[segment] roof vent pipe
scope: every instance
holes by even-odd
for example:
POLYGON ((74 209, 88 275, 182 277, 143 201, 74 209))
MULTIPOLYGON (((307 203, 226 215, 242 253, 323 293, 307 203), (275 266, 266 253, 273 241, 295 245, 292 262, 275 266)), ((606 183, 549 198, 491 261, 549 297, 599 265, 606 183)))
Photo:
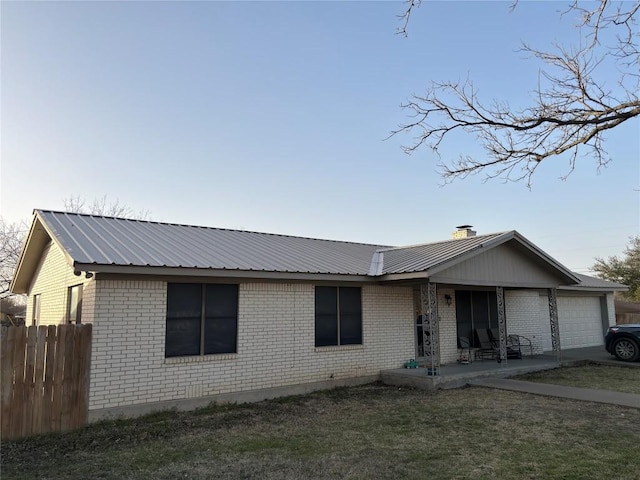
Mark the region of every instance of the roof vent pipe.
POLYGON ((452 238, 455 239, 474 237, 476 236, 477 232, 473 230, 472 229, 472 225, 459 225, 461 226, 456 226, 457 230, 452 233, 452 238))

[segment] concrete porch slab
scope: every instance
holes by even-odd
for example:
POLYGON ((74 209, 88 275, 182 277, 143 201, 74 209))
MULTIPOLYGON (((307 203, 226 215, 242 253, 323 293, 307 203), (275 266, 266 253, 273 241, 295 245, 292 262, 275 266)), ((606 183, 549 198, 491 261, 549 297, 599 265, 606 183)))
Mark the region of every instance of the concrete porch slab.
POLYGON ((383 383, 398 386, 408 386, 428 390, 432 390, 462 387, 469 384, 474 380, 486 378, 506 378, 522 374, 590 362, 601 364, 632 368, 640 368, 640 361, 634 362, 625 362, 619 361, 605 351, 604 346, 591 347, 563 350, 561 354, 561 362, 558 362, 550 352, 540 355, 518 359, 510 359, 499 364, 494 360, 476 360, 469 364, 447 364, 440 367, 439 375, 429 375, 427 368, 409 369, 401 368, 381 371, 381 379, 383 383))
POLYGON ((381 379, 383 383, 396 386, 408 386, 428 390, 458 388, 467 385, 473 379, 488 377, 498 377, 502 378, 549 369, 557 368, 561 365, 553 357, 541 355, 543 356, 526 357, 522 359, 513 359, 500 363, 493 360, 478 360, 468 364, 449 364, 441 366, 439 370, 439 375, 430 375, 427 368, 407 369, 403 368, 381 371, 381 379))

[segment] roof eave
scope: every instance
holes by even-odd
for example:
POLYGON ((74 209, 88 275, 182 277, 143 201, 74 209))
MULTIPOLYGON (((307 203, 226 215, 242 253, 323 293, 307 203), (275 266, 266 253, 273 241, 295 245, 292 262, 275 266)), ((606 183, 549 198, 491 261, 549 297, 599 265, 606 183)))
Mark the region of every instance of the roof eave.
POLYGON ((22 246, 20 254, 9 289, 13 293, 20 294, 24 294, 28 293, 29 286, 36 267, 28 263, 34 253, 32 253, 35 247, 38 251, 42 251, 42 240, 38 238, 39 234, 37 228, 39 224, 47 234, 48 233, 41 220, 37 211, 33 211, 33 217, 29 231, 22 246))
POLYGON ((74 269, 78 271, 88 271, 94 273, 153 276, 162 277, 168 276, 225 278, 242 279, 275 280, 326 281, 367 283, 377 282, 378 278, 366 275, 352 274, 306 272, 284 272, 256 270, 200 268, 157 266, 113 265, 107 265, 73 262, 74 269))
POLYGON ((63 254, 68 265, 72 266, 74 262, 73 258, 69 254, 59 241, 56 235, 47 224, 41 215, 39 210, 34 210, 34 214, 30 229, 22 249, 10 287, 10 292, 24 294, 28 293, 32 278, 35 272, 45 245, 52 241, 58 246, 63 254), (39 226, 43 230, 38 230, 39 226))
POLYGON ((566 286, 561 286, 557 288, 560 290, 571 291, 592 292, 596 292, 603 293, 619 291, 621 292, 630 290, 627 286, 621 286, 617 285, 596 287, 596 286, 570 285, 566 286))

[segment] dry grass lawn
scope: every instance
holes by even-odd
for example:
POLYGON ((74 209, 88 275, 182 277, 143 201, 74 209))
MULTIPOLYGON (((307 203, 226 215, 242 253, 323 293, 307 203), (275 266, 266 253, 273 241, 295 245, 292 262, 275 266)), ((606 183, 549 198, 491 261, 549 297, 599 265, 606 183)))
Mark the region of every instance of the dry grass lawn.
POLYGON ((209 479, 213 478, 230 479, 255 478, 268 479, 365 479, 434 478, 527 479, 531 478, 596 479, 635 479, 639 476, 640 410, 480 388, 469 388, 445 391, 432 395, 416 390, 374 384, 240 406, 214 406, 194 412, 165 412, 137 419, 93 424, 79 431, 2 443, 2 479, 209 479))
POLYGON ((517 377, 517 379, 522 380, 579 387, 614 391, 637 394, 640 394, 640 368, 636 367, 622 367, 593 364, 583 365, 584 366, 567 367, 524 375, 517 377))

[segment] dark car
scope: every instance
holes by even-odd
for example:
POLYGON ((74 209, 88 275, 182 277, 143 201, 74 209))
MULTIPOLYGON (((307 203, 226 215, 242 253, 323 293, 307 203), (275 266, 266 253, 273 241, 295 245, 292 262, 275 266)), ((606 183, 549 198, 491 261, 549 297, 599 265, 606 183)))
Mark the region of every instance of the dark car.
POLYGON ((640 324, 630 324, 626 325, 617 325, 610 327, 605 337, 605 348, 610 354, 615 355, 617 359, 625 361, 634 361, 640 358, 640 324))

